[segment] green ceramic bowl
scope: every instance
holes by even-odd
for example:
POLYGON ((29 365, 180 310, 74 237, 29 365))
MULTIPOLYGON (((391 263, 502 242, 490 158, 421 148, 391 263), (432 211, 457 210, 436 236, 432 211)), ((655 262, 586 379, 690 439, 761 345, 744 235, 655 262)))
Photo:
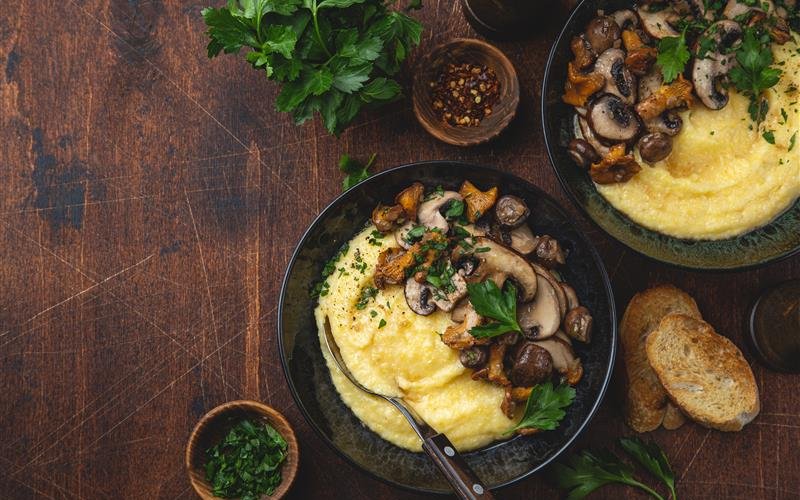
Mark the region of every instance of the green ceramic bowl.
POLYGON ((800 200, 796 201, 790 208, 770 223, 738 237, 721 240, 693 240, 676 238, 650 230, 636 223, 616 209, 599 194, 589 176, 574 163, 567 154, 567 145, 572 137, 573 108, 561 101, 568 63, 572 57, 569 45, 571 38, 583 30, 599 9, 609 12, 624 8, 631 8, 634 3, 628 0, 584 0, 575 8, 552 48, 547 62, 542 91, 542 114, 545 143, 551 163, 564 189, 576 204, 598 225, 607 233, 628 247, 646 256, 662 262, 690 269, 719 271, 743 269, 762 265, 796 254, 800 249, 800 200))

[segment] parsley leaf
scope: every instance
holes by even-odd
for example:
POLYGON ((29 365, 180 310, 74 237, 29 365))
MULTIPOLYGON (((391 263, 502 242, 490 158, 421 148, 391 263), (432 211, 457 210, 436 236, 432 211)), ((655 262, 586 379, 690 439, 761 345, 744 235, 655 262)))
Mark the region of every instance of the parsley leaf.
POLYGON ((684 31, 679 37, 665 37, 660 40, 658 44, 658 49, 657 64, 661 67, 665 83, 669 83, 676 79, 679 74, 683 73, 685 66, 690 59, 691 55, 687 47, 685 33, 684 31))
POLYGON ((775 140, 774 133, 772 130, 768 130, 763 132, 762 136, 763 136, 764 140, 770 144, 775 144, 775 140))
POLYGON ((485 338, 498 336, 508 332, 522 332, 516 318, 516 308, 517 292, 516 288, 511 282, 507 282, 502 292, 492 280, 487 280, 482 282, 467 285, 469 299, 477 313, 482 316, 495 320, 495 322, 470 328, 470 334, 477 338, 485 338))
POLYGON ((749 109, 751 116, 756 123, 762 122, 765 118, 769 103, 762 96, 763 92, 777 84, 782 74, 780 69, 771 67, 773 60, 769 35, 759 36, 754 28, 746 28, 742 43, 736 50, 735 55, 738 65, 730 69, 729 76, 738 91, 750 98, 751 103, 749 109))
POLYGON ((798 132, 796 130, 791 137, 789 143, 788 152, 790 152, 794 149, 796 142, 798 132))
POLYGON ((673 500, 677 498, 675 488, 675 477, 667 458, 664 452, 653 442, 646 443, 635 437, 633 438, 622 438, 618 441, 625 451, 651 473, 662 481, 669 489, 673 500))
MULTIPOLYGON (((355 118, 364 106, 392 101, 401 96, 401 87, 392 77, 397 73, 410 50, 420 42, 422 25, 404 13, 388 9, 391 3, 383 0, 229 0, 224 8, 203 8, 202 13, 210 40, 207 47, 208 58, 212 58, 222 53, 237 53, 246 48, 245 59, 256 69, 264 71, 268 79, 281 83, 281 90, 276 101, 276 109, 291 114, 296 124, 300 124, 319 113, 327 130, 337 135, 355 118)), ((410 0, 409 9, 421 6, 421 0, 410 0)))
POLYGON ((554 389, 552 382, 548 381, 533 388, 528 398, 523 416, 517 425, 506 432, 508 433, 525 428, 531 428, 545 430, 554 430, 566 414, 564 409, 572 404, 576 394, 575 389, 563 383, 554 389))
POLYGON ((339 164, 339 170, 346 175, 343 181, 343 190, 345 191, 365 180, 370 176, 368 170, 372 165, 376 157, 375 152, 369 159, 367 163, 363 164, 351 158, 348 154, 344 154, 340 157, 339 164))
POLYGON ((559 463, 553 465, 558 485, 562 488, 568 490, 567 500, 577 500, 585 497, 597 489, 608 484, 619 483, 640 488, 659 500, 665 499, 655 491, 633 477, 633 469, 612 453, 607 451, 596 453, 587 450, 571 457, 566 465, 559 463))

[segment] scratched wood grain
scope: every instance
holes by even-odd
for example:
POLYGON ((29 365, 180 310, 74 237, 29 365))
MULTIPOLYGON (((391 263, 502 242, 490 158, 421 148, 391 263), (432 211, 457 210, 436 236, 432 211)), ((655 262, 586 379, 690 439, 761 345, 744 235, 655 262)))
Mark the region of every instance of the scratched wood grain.
MULTIPOLYGON (((344 151, 361 158, 378 151, 380 168, 423 159, 447 158, 496 165, 533 181, 565 204, 599 248, 612 275, 620 309, 637 290, 659 281, 671 281, 693 293, 708 321, 743 347, 746 310, 761 288, 789 277, 800 277, 800 260, 785 261, 754 272, 704 275, 663 267, 625 250, 591 225, 566 201, 546 160, 539 122, 539 90, 546 54, 559 21, 556 15, 524 42, 499 44, 517 67, 523 88, 519 117, 498 141, 473 149, 458 149, 434 141, 416 123, 406 100, 362 117, 338 139, 328 136, 317 121, 298 128, 272 109, 277 89, 236 57, 207 61, 200 10, 206 2, 170 0, 2 0, 0 8, 0 338, 0 498, 172 499, 193 497, 182 463, 185 440, 196 419, 215 405, 234 398, 257 398, 283 411, 294 424, 303 449, 301 469, 292 498, 337 498, 345 480, 348 498, 418 498, 412 494, 395 490, 352 468, 316 438, 293 403, 279 365, 275 338, 278 286, 293 246, 308 223, 341 189, 335 162, 344 151)), ((673 460, 682 498, 796 499, 800 494, 800 400, 796 378, 772 373, 755 365, 763 403, 761 417, 739 434, 721 434, 691 424, 678 431, 652 433, 673 460)), ((420 51, 455 36, 474 36, 455 1, 429 0, 421 15, 427 28, 420 51)), ((610 445, 614 437, 631 433, 621 422, 619 394, 612 392, 577 447, 610 445)), ((556 494, 545 473, 499 493, 504 498, 549 498, 556 494)), ((629 490, 608 488, 596 496, 604 498, 635 498, 629 490)))

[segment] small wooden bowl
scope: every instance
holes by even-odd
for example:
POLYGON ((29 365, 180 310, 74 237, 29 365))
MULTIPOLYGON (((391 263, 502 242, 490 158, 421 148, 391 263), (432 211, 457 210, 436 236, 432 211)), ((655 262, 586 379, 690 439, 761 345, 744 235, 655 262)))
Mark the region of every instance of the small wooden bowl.
POLYGON ((295 479, 299 463, 299 448, 294 432, 285 417, 270 407, 255 401, 240 400, 226 403, 215 408, 203 416, 192 431, 186 448, 185 463, 190 481, 197 494, 204 500, 222 500, 212 493, 213 489, 207 481, 205 475, 206 451, 224 438, 233 426, 244 419, 261 420, 270 424, 287 442, 287 458, 281 468, 282 481, 271 496, 264 495, 261 499, 279 499, 285 496, 295 479))
POLYGON ((455 39, 435 48, 419 62, 414 79, 412 94, 414 113, 421 125, 432 135, 440 140, 453 145, 462 146, 476 145, 487 142, 497 136, 505 129, 515 116, 519 101, 519 84, 516 72, 512 64, 500 50, 485 42, 475 39, 455 39), (484 65, 494 70, 500 83, 500 97, 492 109, 492 114, 477 126, 455 127, 444 121, 433 107, 434 100, 430 86, 430 81, 436 81, 444 65, 448 63, 465 63, 484 65))

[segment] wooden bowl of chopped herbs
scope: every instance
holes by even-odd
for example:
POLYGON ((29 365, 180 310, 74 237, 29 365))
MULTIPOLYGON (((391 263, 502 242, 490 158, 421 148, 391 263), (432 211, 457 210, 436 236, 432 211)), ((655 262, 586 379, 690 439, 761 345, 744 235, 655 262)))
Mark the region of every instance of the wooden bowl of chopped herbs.
POLYGON ((505 129, 515 116, 519 101, 519 84, 515 69, 506 56, 494 46, 477 39, 455 39, 433 49, 417 66, 412 93, 415 115, 420 123, 431 135, 447 143, 459 146, 468 146, 484 143, 496 137, 505 129))
POLYGON ((253 401, 240 400, 226 403, 211 410, 197 423, 190 436, 187 446, 185 460, 190 482, 199 496, 205 500, 229 498, 248 500, 282 498, 288 491, 295 478, 299 462, 299 449, 293 430, 283 415, 266 405, 253 401))

